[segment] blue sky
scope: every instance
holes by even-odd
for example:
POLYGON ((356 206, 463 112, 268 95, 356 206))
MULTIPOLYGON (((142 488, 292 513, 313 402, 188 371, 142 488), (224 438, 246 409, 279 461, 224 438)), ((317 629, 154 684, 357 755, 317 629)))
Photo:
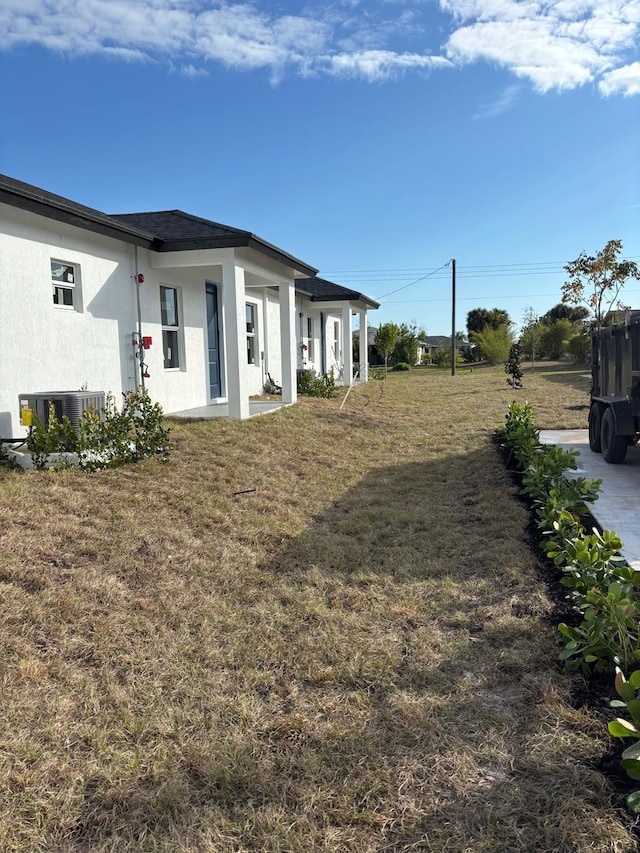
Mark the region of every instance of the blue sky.
MULTIPOLYGON (((333 2, 215 2, 211 0, 0 0, 2 121, 0 171, 108 213, 175 208, 254 232, 319 269, 320 275, 378 298, 403 287, 384 299, 372 323, 417 321, 430 334, 447 334, 451 328, 450 258, 457 260, 457 329, 463 329, 467 312, 475 307, 503 307, 518 324, 528 306, 541 314, 560 300, 564 264, 584 250, 594 254, 610 239, 622 239, 625 257, 640 259, 640 0, 337 0, 333 2)), ((640 308, 640 285, 626 288, 624 301, 640 308)))

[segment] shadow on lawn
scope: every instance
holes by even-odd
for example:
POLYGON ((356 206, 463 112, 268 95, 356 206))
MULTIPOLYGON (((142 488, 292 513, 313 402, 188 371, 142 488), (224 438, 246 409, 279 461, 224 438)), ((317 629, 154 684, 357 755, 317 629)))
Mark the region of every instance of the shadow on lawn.
POLYGON ((261 710, 224 755, 204 746, 176 752, 169 802, 167 778, 150 778, 110 811, 103 802, 99 827, 88 813, 78 828, 78 850, 97 832, 141 843, 141 851, 182 834, 184 850, 393 851, 410 850, 567 851, 587 849, 588 839, 608 823, 612 838, 625 835, 618 818, 606 812, 610 795, 603 777, 587 765, 595 753, 591 720, 579 720, 557 697, 566 692, 566 679, 557 666, 558 637, 543 621, 549 610, 526 541, 527 514, 514 497, 515 489, 493 447, 485 446, 473 453, 380 468, 367 474, 279 552, 256 568, 260 582, 239 606, 253 609, 255 633, 227 664, 241 682, 248 667, 258 672, 249 699, 244 686, 228 698, 230 716, 239 702, 261 710), (260 622, 269 608, 280 644, 269 641, 260 622), (211 832, 211 847, 199 840, 211 832))

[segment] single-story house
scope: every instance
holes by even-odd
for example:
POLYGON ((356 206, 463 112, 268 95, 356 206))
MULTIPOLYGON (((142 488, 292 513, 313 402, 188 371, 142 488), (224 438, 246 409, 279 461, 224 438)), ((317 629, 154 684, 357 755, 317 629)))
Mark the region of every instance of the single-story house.
MULTIPOLYGON (((437 335, 435 336, 427 336, 418 343, 418 352, 417 363, 420 364, 431 360, 436 352, 440 350, 451 351, 451 336, 437 335)), ((469 340, 456 337, 455 344, 457 350, 466 349, 473 346, 469 340)))
MULTIPOLYGON (((254 234, 176 210, 110 215, 0 174, 0 256, 3 265, 0 286, 0 437, 21 436, 19 395, 85 389, 113 394, 118 401, 121 393, 142 384, 168 414, 222 404, 230 417, 240 419, 251 416, 250 398, 261 395, 269 379, 282 388, 282 404, 296 402, 296 372, 301 369, 332 370, 348 385, 353 382, 352 317, 358 315, 360 329, 367 329, 367 310, 379 306, 362 294, 315 277, 317 269, 254 234)), ((359 367, 361 380, 367 377, 366 351, 359 367)))

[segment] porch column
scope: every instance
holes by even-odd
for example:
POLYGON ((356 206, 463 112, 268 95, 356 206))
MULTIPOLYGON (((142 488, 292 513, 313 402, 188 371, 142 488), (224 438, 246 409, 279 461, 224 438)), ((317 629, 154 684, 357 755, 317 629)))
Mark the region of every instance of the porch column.
POLYGON ((360 379, 363 383, 368 381, 368 333, 367 310, 362 310, 358 312, 359 320, 359 363, 360 379))
POLYGON ((227 380, 227 392, 229 417, 233 419, 245 419, 250 416, 247 365, 246 315, 245 300, 245 282, 244 269, 231 262, 224 262, 222 266, 222 299, 224 312, 225 346, 225 357, 227 380))
POLYGON ((353 350, 352 327, 352 311, 351 306, 344 306, 342 313, 343 337, 343 377, 346 385, 353 385, 353 350))
POLYGON ((297 363, 295 319, 296 315, 295 308, 295 286, 293 280, 279 283, 279 289, 281 356, 281 363, 282 375, 281 379, 283 403, 295 403, 297 399, 296 367, 297 363))

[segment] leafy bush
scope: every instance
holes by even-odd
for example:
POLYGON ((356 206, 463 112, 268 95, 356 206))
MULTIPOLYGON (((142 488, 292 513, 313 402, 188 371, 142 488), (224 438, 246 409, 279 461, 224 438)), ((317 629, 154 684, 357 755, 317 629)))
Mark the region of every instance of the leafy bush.
POLYGON ((487 326, 480 332, 476 332, 473 339, 477 346, 482 357, 486 359, 492 364, 504 363, 507 359, 512 345, 514 341, 514 337, 510 324, 502 324, 495 328, 487 326))
MULTIPOLYGON (((640 780, 640 670, 635 670, 627 683, 621 668, 627 669, 640 662, 640 606, 637 591, 640 586, 640 573, 628 565, 619 554, 622 542, 614 531, 594 531, 587 535, 579 516, 586 514, 587 504, 596 500, 602 481, 579 478, 567 481, 561 469, 572 467, 567 461, 575 463, 570 453, 568 459, 557 447, 554 453, 540 446, 530 406, 513 404, 509 408, 503 433, 523 473, 524 492, 531 497, 543 538, 542 546, 548 556, 563 573, 560 583, 569 589, 567 597, 582 620, 575 627, 561 622, 558 627, 566 641, 560 657, 570 671, 580 670, 586 675, 616 667, 615 687, 621 699, 612 701, 611 706, 627 708, 632 721, 619 718, 609 723, 609 734, 623 738, 635 738, 636 742, 622 753, 621 765, 633 779, 640 780)), ((627 796, 626 803, 633 812, 640 814, 640 789, 627 796)))
POLYGON ((533 411, 529 403, 519 404, 513 402, 508 409, 503 434, 520 470, 525 468, 534 450, 540 446, 539 431, 535 428, 533 411))
POLYGON ((615 581, 604 587, 595 586, 587 591, 578 607, 584 619, 577 627, 570 627, 563 623, 558 626, 560 631, 568 640, 560 656, 570 670, 582 669, 587 675, 591 671, 604 671, 613 665, 620 664, 626 669, 632 662, 640 659, 638 628, 638 605, 632 585, 615 581))
POLYGON ((76 432, 66 415, 59 421, 52 403, 49 408, 49 417, 46 429, 36 417, 34 427, 26 441, 36 468, 43 469, 48 465, 51 454, 72 452, 77 454, 79 467, 87 471, 120 465, 147 457, 168 455, 170 449, 169 429, 164 426, 162 410, 159 404, 151 402, 147 389, 139 388, 124 393, 122 408, 118 410, 112 395, 108 395, 101 414, 90 408, 83 413, 76 432))
MULTIPOLYGON (((633 738, 637 741, 623 751, 621 765, 632 779, 640 781, 640 670, 634 670, 627 681, 621 669, 616 667, 615 688, 621 699, 611 701, 611 707, 626 708, 631 718, 631 722, 622 718, 618 718, 608 724, 609 733, 614 737, 627 738, 633 738)), ((626 803, 633 812, 640 813, 640 789, 633 792, 626 797, 626 803)))
POLYGON ((392 370, 395 371, 407 371, 411 370, 411 365, 405 362, 400 362, 393 366, 392 370))
POLYGON ((78 439, 69 418, 63 415, 61 420, 58 419, 54 404, 50 402, 47 426, 45 427, 38 417, 34 415, 34 425, 27 439, 26 445, 31 454, 34 466, 39 469, 43 469, 47 466, 50 454, 76 452, 78 444, 78 439))
POLYGON ((170 448, 169 429, 164 426, 161 405, 152 403, 147 390, 140 387, 134 391, 124 392, 121 411, 117 409, 113 395, 108 395, 101 416, 91 409, 84 412, 78 428, 78 451, 80 467, 89 471, 116 466, 148 457, 162 457, 168 455, 170 448))
POLYGON ((11 457, 9 455, 7 451, 1 443, 0 446, 0 468, 4 468, 9 470, 20 471, 22 470, 19 464, 11 457))
POLYGON ((570 338, 567 345, 568 352, 575 360, 585 363, 585 364, 589 362, 589 358, 591 346, 591 336, 585 333, 576 335, 570 338))
MULTIPOLYGON (((432 357, 432 363, 438 367, 451 367, 451 349, 447 347, 445 348, 436 348, 432 357)), ((464 354, 458 349, 456 349, 456 365, 460 365, 464 363, 464 354)))
POLYGON ((335 379, 333 369, 327 373, 318 375, 310 371, 299 371, 297 375, 297 388, 298 394, 303 395, 321 398, 330 398, 335 396, 336 391, 335 379))
POLYGON ((576 628, 563 624, 558 627, 567 641, 561 656, 569 669, 600 670, 640 658, 638 628, 640 620, 640 607, 635 592, 638 574, 628 567, 617 554, 622 545, 615 532, 586 534, 579 517, 587 513, 587 504, 596 501, 601 481, 582 478, 567 480, 565 471, 576 467, 575 452, 567 452, 556 446, 541 445, 534 424, 533 412, 527 403, 520 405, 513 403, 509 408, 503 433, 522 474, 523 492, 531 500, 543 538, 542 548, 564 574, 561 583, 571 590, 567 596, 582 621, 576 628))

